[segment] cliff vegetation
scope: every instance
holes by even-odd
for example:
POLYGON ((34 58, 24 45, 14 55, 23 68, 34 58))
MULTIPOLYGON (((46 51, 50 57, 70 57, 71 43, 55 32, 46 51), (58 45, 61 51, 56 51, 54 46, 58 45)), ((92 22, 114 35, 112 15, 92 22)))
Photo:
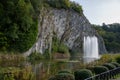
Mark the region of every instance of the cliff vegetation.
POLYGON ((82 14, 82 7, 76 3, 75 2, 71 2, 68 0, 1 0, 0 3, 0 51, 5 51, 18 52, 22 52, 20 53, 27 51, 30 47, 34 46, 33 45, 36 41, 38 33, 38 18, 39 14, 41 14, 40 10, 44 7, 48 7, 49 8, 51 7, 59 9, 71 9, 81 14, 82 14))

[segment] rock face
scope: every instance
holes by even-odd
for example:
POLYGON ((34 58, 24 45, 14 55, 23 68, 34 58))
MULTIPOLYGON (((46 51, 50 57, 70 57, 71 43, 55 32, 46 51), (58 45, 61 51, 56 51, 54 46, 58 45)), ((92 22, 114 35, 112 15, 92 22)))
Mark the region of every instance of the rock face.
POLYGON ((37 52, 41 52, 39 53, 43 54, 45 50, 49 48, 50 51, 52 43, 52 38, 55 34, 59 40, 63 42, 64 42, 64 44, 68 46, 70 50, 76 53, 83 53, 83 37, 86 36, 96 36, 98 38, 99 46, 99 53, 102 54, 100 53, 105 53, 106 51, 102 37, 99 36, 93 27, 91 27, 91 25, 84 15, 85 14, 81 14, 81 15, 76 12, 71 10, 59 9, 60 10, 56 9, 50 9, 52 10, 43 9, 41 12, 41 13, 39 17, 39 30, 38 37, 36 42, 31 48, 30 50, 25 53, 25 56, 27 56, 32 52, 36 51, 37 52))

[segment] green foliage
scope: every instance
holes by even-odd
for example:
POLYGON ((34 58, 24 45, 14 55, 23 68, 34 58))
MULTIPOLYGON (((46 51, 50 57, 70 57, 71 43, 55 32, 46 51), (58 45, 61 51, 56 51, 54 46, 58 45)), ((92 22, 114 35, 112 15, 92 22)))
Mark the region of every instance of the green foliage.
POLYGON ((58 72, 58 74, 61 73, 73 73, 69 70, 65 70, 67 69, 63 70, 62 70, 58 72))
POLYGON ((111 70, 117 67, 110 63, 105 63, 103 66, 107 67, 110 71, 111 70))
POLYGON ((38 61, 42 59, 43 59, 43 55, 40 53, 35 52, 31 53, 28 57, 29 59, 29 61, 35 62, 33 61, 38 61))
POLYGON ((58 9, 62 8, 67 9, 70 7, 70 1, 68 0, 46 0, 47 3, 51 6, 55 8, 59 8, 58 9))
POLYGON ((75 80, 73 75, 69 73, 61 73, 57 74, 53 77, 52 77, 48 80, 75 80))
POLYGON ((44 58, 47 59, 51 59, 51 52, 50 54, 49 49, 46 49, 43 55, 44 58))
POLYGON ((74 72, 75 80, 83 80, 92 76, 93 75, 91 71, 87 69, 81 69, 83 70, 78 70, 74 72))
POLYGON ((97 61, 101 64, 108 63, 113 61, 113 55, 109 54, 103 54, 99 60, 97 61))
MULTIPOLYGON (((52 7, 62 9, 72 9, 80 13, 82 12, 81 6, 78 5, 78 4, 70 2, 69 0, 6 0, 2 1, 2 0, 0 2, 0 50, 3 51, 20 52, 22 52, 21 53, 26 51, 33 45, 36 40, 37 35, 38 31, 38 16, 41 12, 39 11, 44 8, 42 7, 45 7, 45 5, 49 5, 52 7)), ((68 51, 65 45, 61 44, 60 46, 62 47, 55 47, 60 45, 55 44, 52 49, 56 52, 56 51, 64 53, 67 53, 68 51)))
POLYGON ((120 67, 120 64, 116 62, 112 62, 110 63, 117 67, 120 67))
POLYGON ((39 13, 40 15, 40 10, 41 10, 45 3, 43 2, 46 0, 30 0, 31 3, 33 7, 35 12, 34 16, 35 18, 38 17, 39 13))
POLYGON ((69 51, 67 50, 69 50, 67 46, 62 43, 59 45, 58 51, 56 52, 63 53, 69 53, 69 51))
POLYGON ((10 62, 14 62, 19 63, 26 60, 25 59, 23 56, 24 55, 16 54, 12 54, 8 53, 10 54, 4 54, 6 53, 2 54, 0 52, 0 66, 2 64, 6 65, 8 61, 10 64, 10 62))
POLYGON ((9 67, 7 68, 0 68, 0 80, 35 80, 34 76, 32 72, 32 68, 30 67, 25 67, 22 69, 13 67, 9 67))
POLYGON ((107 25, 105 23, 101 26, 97 25, 93 25, 94 27, 101 36, 103 37, 107 51, 111 53, 116 53, 120 52, 120 48, 119 50, 120 46, 120 35, 119 37, 120 33, 120 24, 116 23, 111 24, 107 25))
POLYGON ((1 47, 0 45, 0 50, 3 49, 7 49, 9 51, 23 52, 29 49, 33 44, 36 40, 37 32, 38 31, 37 26, 37 18, 33 18, 33 16, 35 13, 33 7, 33 6, 29 0, 8 0, 6 1, 0 1, 0 9, 2 13, 1 12, 0 21, 0 43, 1 47))
POLYGON ((104 66, 97 66, 93 67, 93 72, 96 74, 98 74, 108 71, 108 68, 104 66))
POLYGON ((46 0, 47 3, 52 7, 60 9, 71 9, 75 11, 80 14, 82 14, 83 10, 82 11, 82 6, 77 3, 69 1, 70 0, 46 0))
POLYGON ((120 55, 117 55, 115 59, 116 62, 120 64, 120 55))
POLYGON ((61 42, 59 41, 61 40, 57 39, 57 37, 53 37, 52 48, 52 53, 58 52, 59 53, 69 53, 69 51, 68 47, 61 42))
POLYGON ((72 9, 80 14, 82 14, 83 10, 82 9, 82 5, 81 7, 78 3, 72 2, 71 1, 71 6, 70 6, 72 9))
POLYGON ((6 47, 8 46, 7 41, 7 40, 6 36, 2 33, 0 31, 0 50, 2 51, 6 51, 6 47))

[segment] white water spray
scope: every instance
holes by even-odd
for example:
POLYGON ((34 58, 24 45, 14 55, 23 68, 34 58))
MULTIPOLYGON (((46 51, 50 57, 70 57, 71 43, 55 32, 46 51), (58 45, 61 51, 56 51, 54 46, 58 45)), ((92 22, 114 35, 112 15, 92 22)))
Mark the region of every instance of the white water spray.
POLYGON ((84 37, 84 42, 83 46, 84 50, 84 56, 83 54, 84 62, 87 63, 93 61, 94 61, 94 60, 99 58, 98 44, 98 40, 96 36, 91 36, 93 37, 87 36, 84 37))

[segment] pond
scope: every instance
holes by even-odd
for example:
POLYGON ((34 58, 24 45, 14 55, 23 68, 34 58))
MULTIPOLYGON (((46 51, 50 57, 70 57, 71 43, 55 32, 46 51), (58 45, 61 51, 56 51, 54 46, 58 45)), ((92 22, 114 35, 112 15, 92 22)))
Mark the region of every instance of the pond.
POLYGON ((36 80, 49 80, 47 79, 54 75, 58 73, 60 70, 65 70, 63 69, 70 70, 73 72, 76 70, 83 68, 85 68, 87 65, 82 61, 78 60, 80 61, 69 61, 55 60, 54 61, 52 60, 53 61, 47 60, 43 60, 45 61, 40 61, 36 63, 34 62, 22 61, 24 62, 18 62, 14 61, 10 62, 5 62, 1 63, 1 67, 15 67, 19 68, 23 67, 28 66, 32 68, 32 71, 35 76, 36 80))

